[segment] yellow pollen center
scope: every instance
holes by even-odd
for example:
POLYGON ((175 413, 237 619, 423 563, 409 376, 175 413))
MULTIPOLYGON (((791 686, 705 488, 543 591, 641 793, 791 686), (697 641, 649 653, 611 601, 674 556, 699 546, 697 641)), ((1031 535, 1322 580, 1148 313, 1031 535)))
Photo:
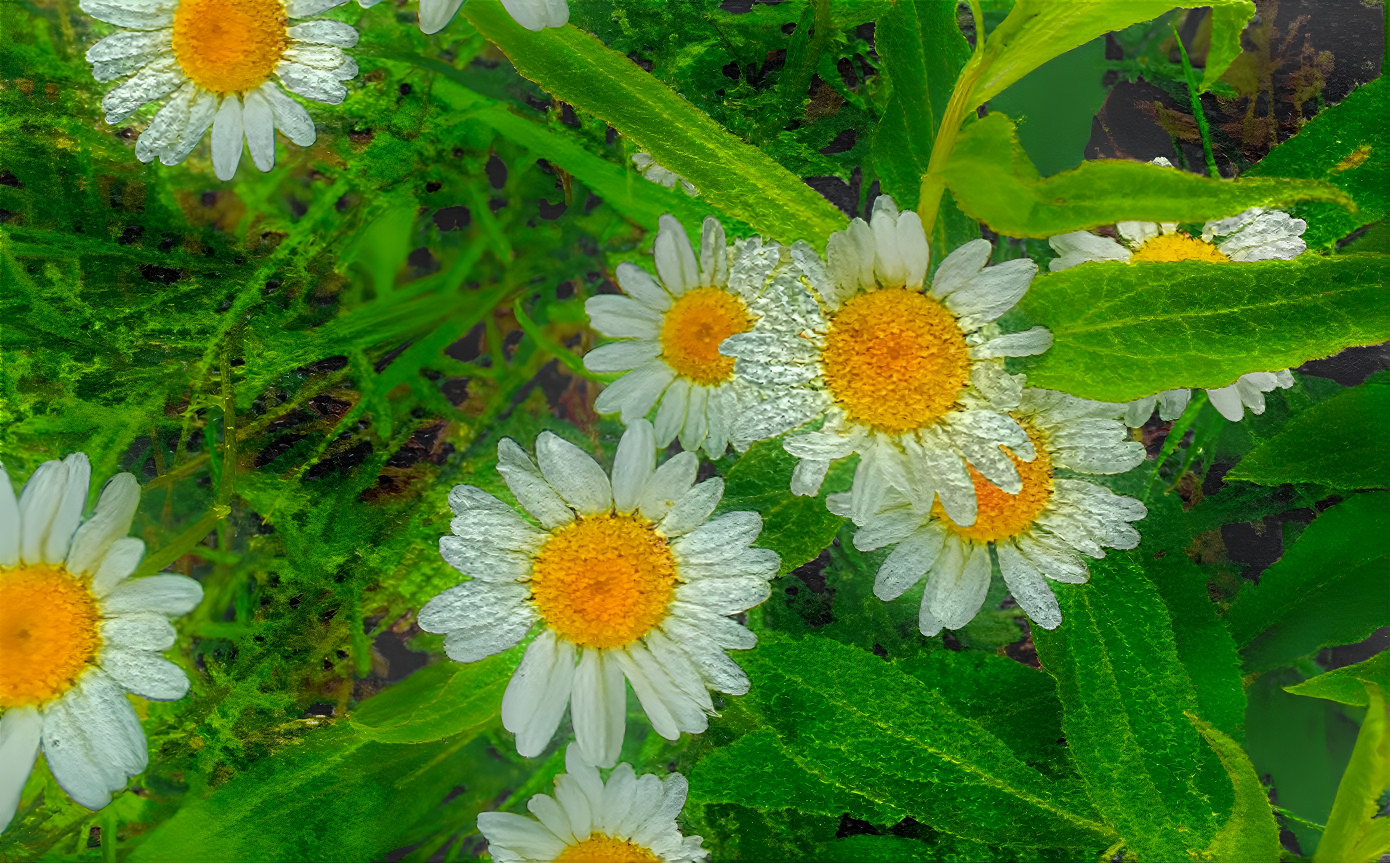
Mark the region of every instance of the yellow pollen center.
POLYGON ((587 838, 575 844, 567 846, 563 852, 554 859, 553 863, 660 863, 660 859, 649 849, 626 840, 622 840, 602 834, 592 834, 587 838))
POLYGON ((731 380, 735 359, 719 354, 719 345, 728 337, 748 330, 751 324, 745 304, 738 298, 719 288, 703 287, 691 290, 678 299, 666 313, 660 336, 663 358, 677 374, 703 385, 715 385, 731 380))
POLYGON ((941 304, 918 291, 892 287, 864 293, 850 299, 833 317, 821 358, 823 376, 832 397, 846 412, 849 419, 893 434, 925 426, 949 412, 969 377, 970 361, 964 335, 953 315, 941 304))
POLYGON ((971 527, 960 527, 949 519, 938 501, 933 506, 933 514, 944 520, 948 529, 961 537, 979 542, 997 541, 1017 536, 1031 527, 1050 499, 1054 488, 1051 461, 1044 442, 1034 428, 1024 423, 1037 455, 1031 462, 1024 462, 1002 447, 1018 469, 1023 484, 1018 495, 1007 494, 984 478, 974 467, 968 466, 977 499, 977 519, 971 527))
POLYGON ((1158 262, 1195 261, 1210 262, 1226 262, 1230 259, 1215 245, 1183 233, 1172 233, 1158 235, 1146 241, 1131 254, 1131 262, 1153 261, 1158 262))
POLYGON ((533 600, 540 615, 558 636, 582 647, 613 648, 627 646, 646 634, 665 618, 677 582, 674 559, 666 540, 655 533, 648 521, 635 516, 610 514, 584 517, 554 531, 536 555, 530 584, 533 600))
POLYGON ((288 18, 283 0, 181 0, 174 14, 172 45, 175 57, 184 74, 200 87, 218 95, 249 92, 269 80, 288 45, 288 18))
POLYGON ((95 598, 85 583, 61 567, 41 566, 10 568, 0 567, 0 709, 42 705, 70 690, 87 666, 94 662, 101 644, 99 632, 100 616, 95 598))

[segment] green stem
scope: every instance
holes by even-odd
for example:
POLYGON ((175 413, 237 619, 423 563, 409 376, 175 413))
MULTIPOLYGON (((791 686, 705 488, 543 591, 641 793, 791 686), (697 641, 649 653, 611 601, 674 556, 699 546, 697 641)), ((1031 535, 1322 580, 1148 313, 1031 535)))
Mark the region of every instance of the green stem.
POLYGON ((945 189, 945 184, 939 174, 951 156, 957 136, 969 112, 973 112, 978 105, 971 104, 971 94, 983 71, 983 51, 985 40, 983 17, 978 0, 969 0, 975 27, 975 41, 974 52, 961 71, 937 132, 927 170, 922 178, 917 211, 927 237, 931 236, 945 189))
POLYGON ((1174 36, 1179 48, 1192 111, 1197 123, 1209 177, 1220 179, 1220 173, 1217 167, 1211 142, 1209 126, 1201 104, 1199 86, 1176 23, 1172 27, 1174 36))

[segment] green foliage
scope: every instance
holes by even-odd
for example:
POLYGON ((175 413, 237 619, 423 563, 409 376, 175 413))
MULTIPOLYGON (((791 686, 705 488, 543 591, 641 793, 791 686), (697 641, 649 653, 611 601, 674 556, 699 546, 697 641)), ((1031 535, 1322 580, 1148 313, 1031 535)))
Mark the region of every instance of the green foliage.
POLYGON ((1237 742, 1209 724, 1191 717, 1198 731, 1217 754, 1230 777, 1234 791, 1234 806, 1228 820, 1203 852, 1204 858, 1214 861, 1236 860, 1251 861, 1275 861, 1281 858, 1278 826, 1270 809, 1267 793, 1261 783, 1249 758, 1237 742))
POLYGON ((1335 257, 1233 264, 1172 263, 1086 264, 1038 278, 1018 306, 1018 319, 1045 326, 1055 335, 1053 348, 1023 365, 1032 384, 1099 400, 1124 401, 1178 387, 1222 388, 1247 372, 1282 369, 1331 354, 1350 344, 1373 344, 1390 339, 1390 310, 1378 299, 1390 273, 1390 263, 1382 256, 1348 255, 1335 257), (1152 357, 1165 357, 1169 362, 1151 363, 1152 357))
POLYGON ((1390 686, 1390 651, 1383 651, 1364 661, 1333 670, 1297 684, 1283 687, 1289 693, 1328 700, 1359 707, 1367 707, 1369 703, 1368 691, 1365 684, 1373 684, 1383 691, 1390 686))
POLYGON ((1116 160, 1090 160, 1075 168, 1044 179, 1019 143, 1014 122, 1002 114, 993 113, 965 129, 940 174, 963 210, 996 232, 1012 236, 1044 238, 1125 220, 1164 222, 1199 222, 1230 216, 1254 206, 1276 207, 1303 200, 1329 201, 1349 210, 1354 208, 1352 197, 1322 181, 1279 178, 1252 178, 1233 182, 1213 179, 1150 164, 1116 160))
POLYGON ((1385 459, 1379 436, 1390 420, 1390 381, 1380 380, 1352 389, 1317 404, 1292 419, 1278 434, 1256 446, 1229 474, 1230 478, 1270 485, 1289 483, 1313 483, 1340 490, 1372 489, 1390 486, 1390 462, 1385 459))
POLYGON ((1390 492, 1373 492, 1355 495, 1323 512, 1299 537, 1278 562, 1263 572, 1260 583, 1241 592, 1225 616, 1249 672, 1265 671, 1285 665, 1324 646, 1357 642, 1379 627, 1390 625, 1390 597, 1384 589, 1390 554, 1382 538, 1390 527, 1390 492))
POLYGON ((1390 851, 1390 821, 1380 817, 1381 800, 1390 784, 1390 721, 1383 692, 1376 683, 1365 683, 1368 707, 1350 762, 1338 788, 1336 800, 1324 834, 1313 856, 1315 863, 1372 863, 1390 851))

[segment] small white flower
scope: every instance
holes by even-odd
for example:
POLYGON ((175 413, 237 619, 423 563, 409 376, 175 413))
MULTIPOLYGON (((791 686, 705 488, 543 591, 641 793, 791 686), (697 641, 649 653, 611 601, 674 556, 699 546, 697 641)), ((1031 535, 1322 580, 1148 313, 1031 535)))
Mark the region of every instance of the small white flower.
POLYGON ((457 662, 474 662, 520 643, 538 623, 541 627, 508 686, 501 705, 502 725, 516 734, 518 753, 531 758, 544 751, 569 706, 578 745, 590 762, 607 767, 616 761, 625 731, 626 678, 657 733, 669 740, 704 730, 713 707, 709 689, 743 695, 750 681, 725 650, 752 648, 757 637, 728 617, 765 601, 780 561, 775 551, 751 547, 763 524, 757 512, 731 512, 709 520, 723 493, 723 479, 714 478, 695 484, 698 457, 687 451, 654 468, 656 445, 651 423, 639 419, 630 425, 617 447, 612 478, 587 454, 549 431, 537 438, 538 465, 510 438, 498 443, 499 472, 538 528, 501 501, 473 486, 456 486, 450 494, 453 534, 439 541, 443 559, 472 579, 435 596, 418 614, 422 630, 446 634, 445 653, 457 662))
POLYGON ((619 412, 628 425, 657 407, 655 426, 658 446, 665 447, 678 436, 685 450, 703 449, 712 459, 725 453, 733 420, 760 395, 735 373, 735 362, 718 351, 726 337, 746 331, 754 324, 755 310, 780 258, 781 246, 754 238, 728 245, 722 225, 712 217, 704 221, 698 260, 683 227, 671 216, 662 216, 654 250, 658 280, 633 263, 620 263, 615 275, 627 296, 598 295, 585 302, 592 328, 619 341, 599 346, 585 355, 585 367, 594 372, 629 372, 601 392, 594 407, 601 413, 619 412))
MULTIPOLYGON (((1047 580, 1082 583, 1090 576, 1082 556, 1104 557, 1104 548, 1129 549, 1137 547, 1140 536, 1129 524, 1147 514, 1142 503, 1086 481, 1056 476, 1057 468, 1088 474, 1119 474, 1144 461, 1143 445, 1128 439, 1125 427, 1115 418, 1123 406, 1086 401, 1052 391, 1027 389, 1014 415, 1027 431, 1037 455, 1032 462, 1014 461, 1024 480, 1017 494, 1006 494, 975 471, 970 471, 980 508, 973 526, 959 526, 925 494, 889 494, 880 508, 862 520, 853 540, 856 547, 865 551, 896 544, 877 574, 874 593, 885 601, 898 598, 926 575, 918 626, 925 636, 964 626, 977 614, 987 593, 993 569, 991 548, 1011 594, 1035 624, 1051 630, 1061 622, 1061 612, 1047 580)), ((848 515, 848 495, 833 495, 831 508, 848 515)))
POLYGON ((752 331, 726 339, 721 352, 737 358, 736 373, 774 394, 741 413, 731 440, 739 448, 821 418, 821 429, 787 437, 783 447, 800 460, 790 483, 794 494, 816 494, 831 463, 856 452, 862 457, 854 481, 852 511, 859 515, 873 510, 890 488, 914 485, 930 500, 938 495, 953 519, 968 525, 975 520, 975 496, 966 466, 972 465, 1006 491, 1017 492, 1020 481, 1016 467, 998 448, 1005 445, 1026 460, 1034 456, 1027 436, 1007 412, 1017 405, 1023 378, 1006 373, 1003 357, 1039 354, 1051 345, 1051 335, 1044 327, 1006 335, 993 323, 1024 295, 1037 269, 1030 260, 1017 260, 986 267, 992 247, 984 240, 971 241, 948 255, 926 288, 929 250, 920 220, 913 211, 900 214, 890 197, 877 198, 871 223, 858 219, 829 239, 825 265, 810 246, 800 242, 791 249, 799 281, 779 280, 757 307, 763 316, 752 331))
MULTIPOLYGON (((1049 267, 1054 273, 1087 262, 1112 261, 1130 262, 1167 261, 1247 262, 1269 260, 1291 260, 1307 249, 1302 236, 1307 223, 1281 211, 1252 208, 1232 217, 1206 223, 1199 239, 1180 232, 1176 223, 1122 221, 1115 225, 1119 240, 1083 231, 1053 237, 1048 242, 1059 255, 1049 267)), ((1206 391, 1214 407, 1227 419, 1234 422, 1242 420, 1245 407, 1260 415, 1265 407, 1264 393, 1294 385, 1289 371, 1248 373, 1229 386, 1206 391)), ((1160 418, 1166 422, 1181 416, 1191 398, 1189 389, 1175 389, 1134 401, 1126 408, 1125 424, 1140 428, 1150 418, 1157 402, 1160 418)), ((1160 157, 1153 162, 1171 168, 1171 163, 1160 157)))
POLYGON ((140 488, 131 473, 118 474, 105 485, 94 513, 84 522, 82 515, 89 488, 90 466, 85 454, 73 454, 62 461, 47 461, 33 473, 17 500, 6 471, 0 466, 0 673, 0 832, 9 826, 39 751, 43 751, 51 774, 74 801, 92 810, 103 808, 148 762, 147 741, 127 693, 153 700, 179 700, 190 686, 184 671, 160 656, 176 639, 170 619, 188 613, 203 597, 200 585, 187 577, 165 574, 129 581, 144 553, 144 542, 127 536, 139 501, 140 488))
POLYGON ((694 196, 698 194, 696 187, 688 181, 671 171, 657 164, 651 155, 645 152, 638 152, 631 157, 635 166, 648 180, 668 188, 674 188, 678 181, 685 193, 694 196))
MULTIPOLYGON (((569 15, 567 0, 501 0, 503 6, 518 24, 532 31, 539 31, 546 27, 562 27, 567 24, 569 15)), ((420 0, 418 14, 420 30, 426 34, 437 33, 450 23, 465 0, 420 0)), ((370 8, 381 0, 357 0, 363 8, 370 8)))
POLYGON ((342 82, 357 76, 358 64, 341 49, 355 45, 359 35, 350 25, 326 19, 291 25, 288 19, 313 17, 345 0, 81 0, 80 7, 91 16, 126 29, 100 40, 86 53, 96 80, 104 82, 130 75, 102 99, 108 124, 119 124, 147 103, 164 102, 136 143, 136 156, 144 163, 158 157, 165 166, 181 163, 211 127, 211 157, 217 178, 230 181, 237 170, 244 141, 257 168, 268 172, 275 163, 275 132, 277 128, 296 144, 306 147, 317 139, 314 124, 307 111, 271 80, 276 77, 284 88, 313 100, 336 106, 348 93, 342 82))
POLYGON ((688 794, 688 782, 682 774, 672 772, 663 780, 650 773, 638 777, 629 763, 618 764, 605 783, 597 769, 584 759, 577 746, 571 746, 566 752, 566 773, 555 777, 555 795, 535 795, 527 803, 535 818, 500 812, 480 813, 477 826, 488 842, 488 851, 497 863, 552 863, 694 863, 708 859, 700 836, 682 836, 676 822, 688 794))

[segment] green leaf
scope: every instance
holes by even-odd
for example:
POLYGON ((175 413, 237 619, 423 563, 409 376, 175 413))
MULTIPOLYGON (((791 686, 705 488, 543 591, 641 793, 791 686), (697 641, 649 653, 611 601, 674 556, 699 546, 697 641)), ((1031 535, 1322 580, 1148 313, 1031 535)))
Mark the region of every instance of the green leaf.
MULTIPOLYGON (((960 72, 971 51, 958 26, 955 7, 950 4, 899 2, 891 7, 877 25, 875 47, 892 90, 873 139, 873 166, 881 181, 883 191, 893 196, 904 211, 917 207, 922 176, 926 173, 935 137, 960 72)), ((964 215, 950 198, 945 200, 929 240, 939 262, 949 250, 979 236, 979 225, 964 215)))
POLYGON ((1185 715, 1198 711, 1196 694, 1179 658, 1170 620, 1159 594, 1140 567, 1129 557, 1114 555, 1090 563, 1091 582, 1057 592, 1064 623, 1054 631, 1033 629, 1034 642, 1044 668, 1055 678, 1063 709, 1063 727, 1071 754, 1097 808, 1140 860, 1181 860, 1210 843, 1219 830, 1215 819, 1219 803, 1212 799, 1209 773, 1225 775, 1185 715))
POLYGON ((720 505, 720 512, 744 510, 755 511, 762 515, 764 526, 756 545, 775 550, 781 558, 780 574, 785 574, 815 558, 830 544, 844 519, 829 512, 826 508, 824 499, 831 486, 830 481, 824 485, 820 495, 811 497, 793 495, 789 489, 790 477, 797 460, 783 449, 781 438, 758 443, 749 449, 729 471, 725 478, 725 493, 720 505))
POLYGON ((821 246, 828 235, 845 227, 846 218, 820 195, 755 147, 745 144, 625 56, 606 47, 592 35, 572 27, 548 28, 537 34, 520 27, 496 0, 471 0, 462 11, 483 34, 502 49, 521 74, 535 81, 558 99, 607 122, 663 166, 692 183, 704 199, 724 213, 751 226, 762 234, 788 244, 800 238, 821 246))
POLYGON ((1295 209, 1295 214, 1305 218, 1309 226, 1303 237, 1311 248, 1326 247, 1361 227, 1383 219, 1390 207, 1390 125, 1384 121, 1390 110, 1390 84, 1382 77, 1358 88, 1336 105, 1323 109, 1294 136, 1273 149, 1245 176, 1288 177, 1324 180, 1352 195, 1360 209, 1356 213, 1323 204, 1311 204, 1295 209))
POLYGON ((1314 405, 1291 419, 1277 435, 1261 442, 1227 474, 1227 478, 1244 480, 1264 485, 1278 485, 1288 483, 1312 483, 1345 490, 1385 488, 1390 485, 1390 459, 1386 459, 1382 432, 1390 423, 1390 385, 1367 382, 1314 405))
POLYGON ((1356 206, 1351 197, 1337 187, 1321 181, 1267 177, 1232 180, 1214 179, 1147 163, 1109 159, 1087 161, 1078 167, 1043 179, 1019 142, 1014 122, 1003 114, 994 113, 964 128, 940 174, 964 212, 1001 234, 1017 237, 1048 237, 1125 220, 1164 222, 1198 222, 1225 217, 1255 206, 1281 206, 1304 200, 1328 201, 1352 211, 1356 206))
POLYGON ((1128 0, 1122 3, 1094 2, 1065 3, 1054 0, 1018 0, 1009 15, 987 39, 983 51, 981 72, 973 88, 970 100, 972 106, 983 104, 1028 73, 1051 59, 1112 31, 1154 18, 1174 8, 1212 7, 1217 14, 1213 29, 1213 44, 1204 89, 1208 87, 1240 53, 1239 36, 1244 24, 1255 14, 1255 4, 1249 0, 1128 0))
POLYGON ((1328 700, 1359 707, 1367 707, 1369 702, 1365 683, 1374 683, 1383 691, 1390 689, 1390 650, 1385 650, 1362 662, 1336 669, 1296 684, 1283 687, 1289 693, 1328 700))
POLYGON ((366 700, 352 714, 353 724, 364 738, 383 743, 423 743, 452 737, 491 722, 497 715, 502 695, 520 658, 520 651, 512 650, 475 663, 463 664, 447 660, 421 669, 382 693, 366 700))
POLYGON ((1386 700, 1380 687, 1373 683, 1365 683, 1368 700, 1367 714, 1358 735, 1351 759, 1339 785, 1332 812, 1321 840, 1313 856, 1314 863, 1373 863, 1390 850, 1390 821, 1383 818, 1377 819, 1380 799, 1390 785, 1390 722, 1387 718, 1386 700))
POLYGON ((763 728, 739 738, 729 746, 712 750, 699 761, 690 773, 692 802, 701 804, 720 803, 738 804, 762 811, 783 809, 838 818, 845 814, 860 820, 882 825, 893 825, 908 815, 891 803, 870 799, 841 786, 835 776, 813 773, 792 759, 772 729, 763 728))
POLYGON ((1189 719, 1216 753, 1230 778, 1234 793, 1234 806, 1229 819, 1205 850, 1205 859, 1213 861, 1239 861, 1275 863, 1281 856, 1280 832, 1270 807, 1268 796, 1248 756, 1237 742, 1212 725, 1189 713, 1189 719))
POLYGON ((1345 255, 1332 258, 1306 256, 1297 260, 1230 264, 1188 262, 1123 264, 1111 263, 1087 264, 1037 278, 1018 306, 1019 318, 1048 327, 1056 339, 1051 350, 1022 364, 1031 385, 1060 390, 1086 398, 1122 402, 1177 387, 1215 388, 1229 385, 1244 373, 1290 368, 1353 346, 1390 341, 1390 305, 1384 301, 1384 286, 1390 279, 1390 255, 1345 255))
POLYGON ((1246 672, 1262 672, 1285 665, 1325 646, 1358 642, 1380 627, 1390 625, 1390 595, 1385 588, 1385 573, 1390 570, 1390 547, 1384 540, 1390 532, 1390 492, 1360 493, 1323 512, 1284 553, 1282 558, 1262 573, 1259 584, 1244 588, 1226 614, 1227 623, 1243 654, 1246 672))
POLYGON ((1093 818, 1085 796, 1023 764, 1006 746, 976 723, 957 714, 939 693, 868 652, 825 639, 794 640, 764 633, 759 647, 742 662, 753 683, 747 702, 778 734, 791 757, 810 772, 831 778, 846 790, 901 809, 934 829, 992 844, 1100 849, 1114 841, 1110 832, 1093 818))

